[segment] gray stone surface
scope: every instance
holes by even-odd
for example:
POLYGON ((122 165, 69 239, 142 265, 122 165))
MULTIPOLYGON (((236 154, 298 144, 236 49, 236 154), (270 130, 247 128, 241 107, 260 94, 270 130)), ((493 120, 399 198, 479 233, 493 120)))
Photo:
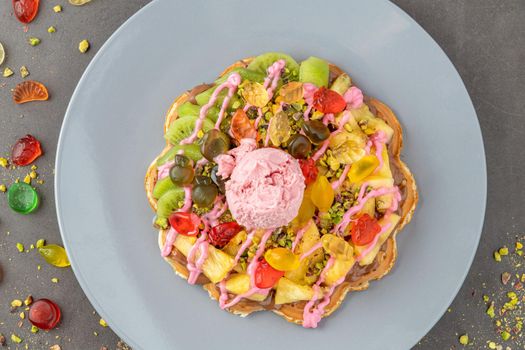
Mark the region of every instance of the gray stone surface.
MULTIPOLYGON (((5 275, 0 284, 0 333, 9 338, 12 332, 23 338, 24 342, 17 347, 8 339, 9 348, 47 349, 50 345, 59 344, 65 349, 99 349, 103 344, 111 349, 117 348, 118 336, 98 324, 99 319, 76 281, 71 269, 59 269, 46 265, 35 250, 19 254, 15 243, 20 242, 28 248, 41 237, 52 243, 60 243, 53 196, 53 167, 56 144, 62 119, 73 90, 88 63, 107 38, 130 16, 146 4, 148 0, 96 0, 83 7, 73 7, 63 0, 41 2, 40 15, 29 26, 27 33, 13 15, 9 1, 0 2, 0 37, 8 56, 1 68, 9 67, 16 72, 14 77, 0 79, 0 156, 7 156, 11 146, 18 137, 30 132, 42 141, 45 155, 36 162, 40 176, 46 183, 36 186, 42 197, 42 207, 34 214, 27 217, 16 215, 8 209, 5 198, 0 198, 0 264, 5 275), (27 319, 19 329, 19 311, 11 314, 9 303, 16 298, 23 299, 30 293, 36 298, 48 297, 57 301, 63 309, 64 317, 59 329, 47 333, 31 334, 27 319), (12 103, 10 90, 21 80, 18 70, 24 64, 31 73, 30 78, 44 82, 50 90, 51 99, 47 102, 18 106, 12 103), (85 54, 78 53, 78 43, 86 38, 92 43, 91 49, 85 54), (42 43, 36 47, 28 46, 27 39, 31 36, 42 38, 42 43), (54 14, 52 7, 56 4, 63 5, 63 12, 54 14), (47 34, 47 27, 56 26, 57 33, 47 34), (53 277, 60 279, 57 284, 50 282, 53 277)), ((481 294, 487 294, 500 306, 510 285, 503 286, 500 281, 501 272, 525 273, 517 257, 505 257, 499 265, 492 258, 493 251, 503 245, 513 247, 517 237, 524 237, 525 220, 522 210, 525 181, 525 164, 521 156, 525 141, 525 71, 522 66, 525 61, 525 3, 521 0, 494 1, 490 0, 394 0, 429 32, 448 55, 460 73, 475 105, 484 136, 488 167, 488 203, 484 231, 472 269, 450 309, 430 332, 414 349, 459 349, 458 335, 468 333, 474 349, 486 348, 490 340, 515 349, 524 347, 521 337, 505 342, 501 341, 493 322, 485 313, 486 307, 481 294)), ((27 169, 7 170, 0 167, 0 182, 8 185, 17 177, 25 177, 27 169)), ((444 169, 444 176, 453 176, 454 169, 444 169)), ((443 242, 443 255, 446 259, 446 246, 454 242, 443 242)))

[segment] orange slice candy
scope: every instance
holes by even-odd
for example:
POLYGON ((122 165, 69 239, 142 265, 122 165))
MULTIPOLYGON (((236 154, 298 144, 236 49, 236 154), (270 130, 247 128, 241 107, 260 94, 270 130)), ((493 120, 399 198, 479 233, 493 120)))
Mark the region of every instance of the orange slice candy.
POLYGON ((234 114, 231 121, 231 132, 233 137, 238 141, 244 138, 251 138, 255 139, 257 136, 257 132, 254 126, 251 122, 246 113, 243 109, 238 109, 234 114))
POLYGON ((49 96, 47 88, 41 83, 36 81, 29 80, 18 84, 13 91, 13 99, 15 103, 20 104, 33 101, 43 101, 48 100, 49 96))

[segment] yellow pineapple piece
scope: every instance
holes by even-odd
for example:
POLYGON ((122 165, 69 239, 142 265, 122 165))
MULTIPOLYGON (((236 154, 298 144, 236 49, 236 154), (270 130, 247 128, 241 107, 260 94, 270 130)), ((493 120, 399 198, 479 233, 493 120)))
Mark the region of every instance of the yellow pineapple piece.
POLYGON ((383 120, 374 116, 370 111, 367 105, 364 104, 361 108, 352 111, 352 113, 361 128, 367 135, 371 135, 380 130, 384 131, 387 136, 389 143, 394 133, 393 129, 383 120))
POLYGON ((331 268, 327 272, 325 278, 325 284, 330 286, 340 279, 342 277, 346 276, 353 266, 355 262, 355 258, 349 259, 351 260, 336 259, 333 264, 331 268))
MULTIPOLYGON (((246 293, 251 287, 250 280, 250 276, 246 274, 242 273, 235 273, 230 276, 226 282, 225 286, 228 292, 238 295, 246 293)), ((268 297, 265 295, 256 293, 248 297, 246 299, 257 301, 263 301, 268 297)))
POLYGON ((369 198, 364 204, 361 210, 358 214, 357 216, 360 216, 364 214, 368 214, 369 216, 374 217, 376 208, 376 198, 369 198))
POLYGON ((278 282, 276 286, 275 303, 277 305, 295 302, 305 300, 310 300, 313 296, 313 290, 310 286, 304 285, 299 284, 292 281, 285 277, 282 277, 278 282))
MULTIPOLYGON (((285 276, 289 279, 300 284, 305 284, 305 276, 309 266, 318 262, 323 258, 322 254, 322 250, 321 248, 307 258, 301 260, 299 267, 297 269, 285 272, 285 276)), ((300 242, 296 248, 295 253, 300 255, 306 252, 311 249, 314 245, 320 241, 320 234, 315 223, 311 222, 308 229, 304 234, 300 242)))
MULTIPOLYGON (((202 266, 202 270, 204 275, 209 278, 211 282, 216 283, 224 279, 234 266, 234 259, 229 255, 221 251, 210 245, 208 246, 208 256, 202 266)), ((188 256, 190 250, 195 242, 195 238, 181 235, 178 235, 175 241, 174 245, 183 255, 188 256)), ((195 258, 198 259, 200 255, 200 251, 196 251, 195 258)))
MULTIPOLYGON (((399 215, 392 214, 387 218, 381 218, 378 223, 383 227, 389 223, 391 223, 389 227, 385 232, 381 234, 375 247, 371 251, 367 253, 365 257, 359 261, 360 266, 365 266, 371 264, 374 260, 378 253, 382 245, 388 238, 393 231, 400 219, 399 215)), ((356 256, 360 255, 364 251, 367 246, 354 246, 354 249, 356 256)))
POLYGON ((223 251, 231 256, 236 256, 243 242, 247 239, 247 234, 245 230, 238 232, 226 245, 222 250, 223 251))

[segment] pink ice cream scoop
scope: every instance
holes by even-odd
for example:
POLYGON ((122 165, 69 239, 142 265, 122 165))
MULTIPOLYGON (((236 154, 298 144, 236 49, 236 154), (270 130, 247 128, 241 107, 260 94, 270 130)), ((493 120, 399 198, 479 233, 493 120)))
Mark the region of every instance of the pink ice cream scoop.
POLYGON ((284 151, 272 148, 261 148, 248 153, 238 160, 230 176, 230 180, 226 182, 226 197, 230 211, 239 224, 251 229, 272 229, 287 225, 292 220, 296 217, 303 198, 305 186, 305 180, 297 160, 284 151))

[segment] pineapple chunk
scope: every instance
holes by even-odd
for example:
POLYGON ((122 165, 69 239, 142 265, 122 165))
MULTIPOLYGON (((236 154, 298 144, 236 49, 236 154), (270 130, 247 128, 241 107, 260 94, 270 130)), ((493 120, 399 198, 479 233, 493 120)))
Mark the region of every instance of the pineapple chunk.
MULTIPOLYGON (((383 218, 379 219, 379 224, 383 227, 389 223, 391 223, 389 227, 385 232, 381 234, 375 247, 364 256, 364 258, 359 261, 360 266, 365 266, 371 264, 374 260, 378 253, 382 245, 388 238, 396 226, 400 219, 399 215, 391 214, 387 219, 383 218)), ((366 248, 366 246, 355 246, 354 248, 356 255, 360 255, 366 248)))
POLYGON ((358 123, 366 134, 371 135, 380 130, 384 131, 388 138, 389 143, 394 133, 393 129, 383 120, 374 116, 370 111, 367 105, 363 105, 361 108, 351 111, 358 123))
MULTIPOLYGON (((305 279, 306 273, 310 264, 314 264, 322 259, 321 249, 315 253, 309 256, 308 258, 301 260, 299 267, 297 269, 290 271, 286 271, 285 276, 289 279, 300 284, 305 284, 305 279)), ((312 222, 309 226, 308 230, 304 234, 301 240, 296 249, 296 253, 301 254, 306 252, 314 246, 320 239, 320 235, 318 230, 316 224, 312 222)))
POLYGON ((276 288, 275 300, 275 304, 277 305, 312 299, 313 295, 313 290, 310 286, 304 285, 299 284, 292 281, 285 277, 282 277, 278 282, 276 288))
MULTIPOLYGON (((383 147, 382 153, 383 165, 378 172, 364 179, 361 183, 367 182, 372 188, 376 189, 382 187, 391 187, 394 185, 394 181, 390 167, 388 152, 386 147, 383 147)), ((382 199, 380 198, 384 196, 379 196, 378 199, 382 199)))
POLYGON ((327 272, 325 278, 325 284, 329 286, 333 284, 342 277, 346 276, 353 266, 355 262, 355 259, 348 260, 336 259, 333 264, 331 268, 327 272))
POLYGON ((248 234, 244 230, 239 232, 226 244, 222 250, 231 256, 236 256, 242 244, 246 239, 248 234))
MULTIPOLYGON (((204 275, 209 278, 212 283, 217 283, 226 277, 227 275, 234 266, 234 258, 210 245, 208 246, 208 256, 202 266, 202 270, 204 275)), ((183 255, 188 256, 190 250, 195 242, 195 238, 181 235, 178 235, 175 241, 174 245, 183 255)), ((200 255, 200 251, 197 251, 195 255, 197 260, 200 255)))
POLYGON ((376 199, 374 198, 369 198, 364 204, 361 210, 358 215, 359 216, 363 214, 367 214, 372 217, 374 217, 375 213, 376 205, 376 199))
MULTIPOLYGON (((242 273, 237 273, 231 275, 226 282, 225 286, 228 292, 238 295, 246 293, 251 287, 250 279, 249 275, 242 273)), ((262 301, 266 299, 268 295, 266 295, 256 293, 246 298, 248 299, 256 301, 262 301)))

